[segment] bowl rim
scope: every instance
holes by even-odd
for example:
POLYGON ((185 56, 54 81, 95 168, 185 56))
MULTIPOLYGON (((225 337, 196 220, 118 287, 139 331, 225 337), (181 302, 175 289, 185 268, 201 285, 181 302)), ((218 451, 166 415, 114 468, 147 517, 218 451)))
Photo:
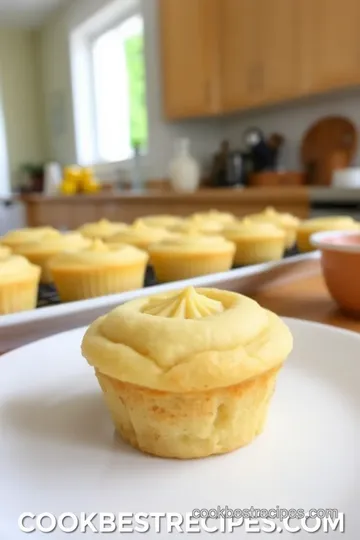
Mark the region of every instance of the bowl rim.
POLYGON ((360 243, 357 245, 346 244, 348 245, 335 244, 326 240, 332 238, 347 237, 351 237, 355 236, 360 238, 360 231, 342 231, 340 230, 336 231, 332 231, 324 231, 313 234, 310 238, 310 242, 313 246, 322 251, 324 250, 333 251, 345 252, 350 253, 360 253, 360 243))

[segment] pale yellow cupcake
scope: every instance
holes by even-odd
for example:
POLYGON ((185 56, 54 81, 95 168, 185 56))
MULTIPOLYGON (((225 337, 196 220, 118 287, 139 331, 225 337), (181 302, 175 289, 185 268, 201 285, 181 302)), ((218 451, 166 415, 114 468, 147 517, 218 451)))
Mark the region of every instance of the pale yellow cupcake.
POLYGON ((192 214, 189 219, 194 222, 197 223, 201 221, 205 221, 216 222, 224 226, 229 225, 235 221, 236 221, 236 217, 232 213, 221 212, 217 210, 211 210, 207 212, 200 212, 192 214))
POLYGON ((39 241, 46 238, 53 238, 57 237, 61 235, 61 233, 55 229, 51 227, 36 227, 34 228, 27 228, 17 229, 10 231, 6 234, 0 238, 0 243, 16 251, 17 246, 30 242, 34 242, 39 241))
POLYGON ((0 244, 0 259, 3 259, 8 257, 11 253, 12 252, 10 248, 4 245, 4 246, 0 244))
POLYGON ((182 234, 186 234, 213 235, 211 236, 220 234, 224 227, 220 222, 207 220, 201 220, 197 221, 189 220, 185 220, 184 222, 168 230, 172 232, 182 234))
POLYGON ((309 242, 312 235, 318 232, 333 231, 337 231, 360 230, 360 224, 352 218, 348 216, 330 216, 328 217, 314 218, 302 222, 298 228, 297 237, 297 246, 300 252, 311 252, 317 249, 309 242))
POLYGON ((112 236, 123 229, 126 229, 128 225, 124 223, 116 222, 111 222, 106 219, 103 219, 98 222, 85 224, 78 229, 78 232, 82 234, 85 237, 91 239, 96 239, 105 240, 112 236))
POLYGON ((223 231, 223 236, 236 244, 236 252, 234 262, 237 266, 256 264, 272 261, 280 260, 284 255, 286 247, 286 235, 285 231, 269 223, 253 222, 244 218, 244 221, 239 221, 223 231))
POLYGON ((40 268, 32 264, 24 257, 17 255, 10 255, 0 259, 0 314, 3 315, 30 310, 36 308, 38 288, 41 272, 40 268))
POLYGON ((16 251, 19 254, 24 256, 31 262, 41 267, 42 271, 41 276, 41 283, 48 284, 52 282, 52 278, 48 266, 50 260, 56 255, 64 251, 76 251, 85 248, 91 244, 91 240, 85 238, 79 233, 65 233, 56 237, 50 238, 45 238, 36 242, 28 243, 17 246, 16 251))
POLYGON ((297 231, 300 224, 300 220, 296 217, 289 213, 285 213, 277 212, 273 207, 267 207, 264 211, 260 213, 247 216, 247 220, 248 219, 252 221, 259 222, 270 223, 282 229, 286 232, 286 248, 288 249, 293 248, 296 242, 297 231))
POLYGON ((89 247, 81 250, 64 252, 52 258, 49 264, 49 268, 60 297, 63 302, 80 300, 138 289, 144 286, 145 273, 148 257, 147 253, 128 245, 106 245, 100 240, 94 240, 89 247))
POLYGON ((183 222, 183 218, 181 217, 169 215, 150 215, 148 216, 142 217, 140 221, 150 227, 158 228, 159 229, 163 228, 168 229, 179 225, 183 222))
POLYGON ((221 237, 202 236, 194 234, 190 234, 166 240, 150 246, 149 252, 156 277, 159 282, 164 282, 181 280, 203 275, 227 271, 232 267, 235 251, 235 245, 221 237))
POLYGON ((120 231, 107 240, 108 244, 115 243, 125 243, 136 247, 143 250, 148 250, 149 246, 152 244, 173 236, 166 228, 158 228, 147 225, 147 223, 142 220, 137 220, 133 225, 129 226, 125 229, 120 231))
POLYGON ((275 387, 277 375, 292 349, 293 343, 290 331, 280 318, 245 296, 223 290, 186 288, 188 289, 140 299, 124 304, 94 322, 87 331, 82 342, 82 354, 94 368, 115 427, 124 440, 140 451, 162 457, 183 459, 198 458, 230 452, 249 443, 264 430, 269 406, 275 387))

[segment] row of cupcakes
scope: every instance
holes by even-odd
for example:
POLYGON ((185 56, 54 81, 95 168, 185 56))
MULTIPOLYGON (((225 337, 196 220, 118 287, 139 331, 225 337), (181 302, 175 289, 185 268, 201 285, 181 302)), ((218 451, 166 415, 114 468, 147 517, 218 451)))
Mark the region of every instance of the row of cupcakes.
POLYGON ((76 232, 62 233, 50 227, 15 230, 2 237, 0 253, 0 314, 35 308, 39 283, 55 283, 62 302, 79 300, 141 288, 144 284, 145 271, 148 264, 153 266, 158 282, 174 281, 228 270, 234 265, 252 264, 281 259, 286 249, 292 247, 296 241, 303 252, 311 248, 309 238, 312 233, 322 230, 359 228, 358 223, 347 217, 340 217, 302 222, 289 214, 279 213, 270 208, 259 214, 251 215, 241 220, 230 214, 213 211, 184 218, 172 216, 148 216, 129 225, 102 220, 98 223, 86 224, 76 232))

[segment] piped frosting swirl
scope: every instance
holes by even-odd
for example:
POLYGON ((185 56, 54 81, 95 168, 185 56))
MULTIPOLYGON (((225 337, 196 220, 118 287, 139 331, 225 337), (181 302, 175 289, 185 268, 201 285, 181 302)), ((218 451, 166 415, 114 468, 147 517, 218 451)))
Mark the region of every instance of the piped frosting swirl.
POLYGON ((189 287, 182 291, 177 292, 173 295, 162 297, 150 297, 148 303, 141 309, 142 313, 154 316, 170 318, 191 319, 201 319, 221 313, 225 309, 221 301, 210 298, 204 294, 197 292, 193 287, 189 287))

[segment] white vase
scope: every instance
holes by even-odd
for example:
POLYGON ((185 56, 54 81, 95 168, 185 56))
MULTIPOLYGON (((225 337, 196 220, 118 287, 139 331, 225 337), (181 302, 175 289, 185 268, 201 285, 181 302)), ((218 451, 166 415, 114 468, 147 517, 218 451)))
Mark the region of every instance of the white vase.
POLYGON ((193 192, 198 189, 200 182, 200 168, 198 163, 192 156, 190 152, 190 143, 189 139, 178 139, 175 144, 175 155, 169 166, 169 170, 171 185, 174 190, 178 192, 193 192))

